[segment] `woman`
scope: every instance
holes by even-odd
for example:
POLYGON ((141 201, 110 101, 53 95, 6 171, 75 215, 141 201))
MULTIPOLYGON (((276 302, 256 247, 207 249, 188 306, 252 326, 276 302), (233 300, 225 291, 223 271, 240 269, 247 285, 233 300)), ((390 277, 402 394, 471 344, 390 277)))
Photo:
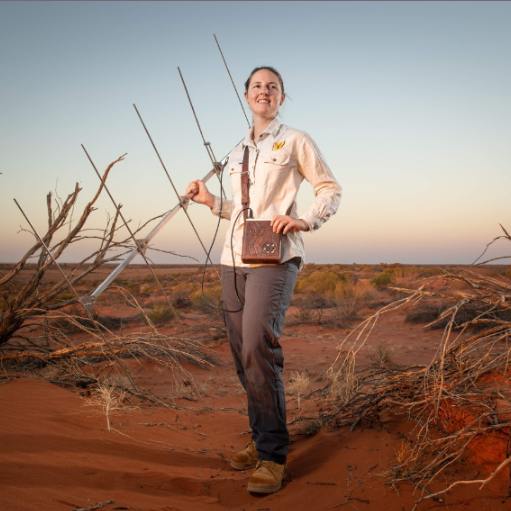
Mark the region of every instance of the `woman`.
POLYGON ((241 471, 256 466, 247 486, 248 492, 273 493, 280 489, 284 478, 289 439, 286 423, 285 397, 282 374, 283 366, 283 352, 279 341, 298 272, 303 265, 304 253, 301 231, 315 231, 336 211, 340 202, 341 189, 314 142, 307 134, 281 124, 277 116, 278 109, 285 99, 284 84, 281 76, 273 67, 260 67, 253 70, 245 85, 245 98, 253 114, 253 124, 244 140, 230 153, 227 167, 232 180, 233 200, 224 200, 210 193, 204 183, 199 180, 190 183, 186 191, 193 201, 209 206, 214 214, 231 221, 221 258, 221 272, 225 320, 228 337, 238 376, 247 393, 249 420, 253 438, 246 448, 232 457, 231 466, 241 471), (283 233, 281 264, 250 265, 242 263, 241 254, 244 222, 241 178, 244 158, 248 152, 248 163, 250 207, 253 218, 270 219, 273 231, 283 233), (305 214, 298 218, 296 200, 299 187, 304 178, 312 185, 315 196, 313 203, 305 214))

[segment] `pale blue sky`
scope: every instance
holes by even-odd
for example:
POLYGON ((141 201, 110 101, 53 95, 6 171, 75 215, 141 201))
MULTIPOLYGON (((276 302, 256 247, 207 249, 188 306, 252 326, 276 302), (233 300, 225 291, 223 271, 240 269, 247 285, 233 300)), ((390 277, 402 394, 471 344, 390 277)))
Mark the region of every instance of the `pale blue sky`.
MULTIPOLYGON (((15 262, 32 243, 27 233, 16 234, 24 221, 12 200, 15 196, 41 231, 45 226, 45 194, 54 189, 66 196, 77 181, 83 186, 81 206, 90 200, 98 181, 79 144, 83 143, 100 169, 127 151, 126 161, 117 165, 109 181, 112 194, 136 224, 175 206, 176 199, 131 105, 136 103, 179 189, 184 192, 188 182, 205 174, 211 168, 176 69, 181 67, 206 136, 220 159, 245 135, 246 124, 212 35, 216 32, 239 90, 255 65, 273 65, 282 73, 288 95, 282 114, 283 122, 312 134, 344 190, 339 213, 316 233, 304 235, 308 260, 319 263, 471 263, 491 240, 501 234, 499 222, 511 229, 509 190, 511 186, 511 3, 503 2, 0 2, 0 219, 0 261, 15 262)), ((192 255, 203 261, 202 252, 182 212, 153 240, 156 247, 192 255)), ((209 245, 216 221, 206 209, 195 205, 189 210, 209 245)), ((90 224, 100 227, 113 206, 104 197, 90 224)), ((306 181, 299 198, 299 211, 305 211, 312 197, 306 181)), ((494 256, 511 253, 505 243, 489 253, 494 256)), ((226 225, 225 221, 214 252, 217 260, 226 225)), ((153 254, 157 262, 177 261, 153 254)), ((82 254, 71 250, 68 260, 82 254)))

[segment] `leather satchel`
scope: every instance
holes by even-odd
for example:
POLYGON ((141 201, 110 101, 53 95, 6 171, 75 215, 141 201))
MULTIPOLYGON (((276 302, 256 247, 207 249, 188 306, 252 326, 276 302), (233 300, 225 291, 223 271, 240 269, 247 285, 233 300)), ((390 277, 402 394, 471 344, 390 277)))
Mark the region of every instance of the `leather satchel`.
POLYGON ((274 233, 269 220, 248 218, 249 203, 250 205, 248 186, 248 172, 249 149, 245 147, 242 167, 241 180, 242 202, 244 221, 242 252, 241 258, 243 263, 248 264, 279 264, 281 255, 282 233, 274 233))
POLYGON ((259 219, 246 219, 244 226, 242 252, 242 262, 248 264, 279 264, 281 251, 282 233, 274 233, 269 220, 259 219))

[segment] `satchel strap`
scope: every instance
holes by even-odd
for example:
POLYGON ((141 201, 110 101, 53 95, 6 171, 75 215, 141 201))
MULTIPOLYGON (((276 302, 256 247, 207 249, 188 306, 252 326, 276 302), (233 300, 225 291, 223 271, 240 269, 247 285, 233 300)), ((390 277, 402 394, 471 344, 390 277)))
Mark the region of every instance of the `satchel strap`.
POLYGON ((241 200, 243 211, 244 220, 246 220, 248 216, 248 209, 250 204, 249 193, 249 148, 247 145, 245 148, 242 164, 241 181, 241 188, 242 198, 241 200))

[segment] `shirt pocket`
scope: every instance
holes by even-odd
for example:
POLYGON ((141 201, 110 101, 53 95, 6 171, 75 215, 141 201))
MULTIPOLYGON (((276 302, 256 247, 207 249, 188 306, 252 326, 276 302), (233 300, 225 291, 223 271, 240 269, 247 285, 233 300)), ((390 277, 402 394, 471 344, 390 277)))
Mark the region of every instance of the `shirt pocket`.
POLYGON ((289 152, 281 150, 276 151, 269 151, 262 155, 264 187, 267 188, 273 188, 281 186, 289 174, 291 168, 290 164, 291 156, 289 152))

